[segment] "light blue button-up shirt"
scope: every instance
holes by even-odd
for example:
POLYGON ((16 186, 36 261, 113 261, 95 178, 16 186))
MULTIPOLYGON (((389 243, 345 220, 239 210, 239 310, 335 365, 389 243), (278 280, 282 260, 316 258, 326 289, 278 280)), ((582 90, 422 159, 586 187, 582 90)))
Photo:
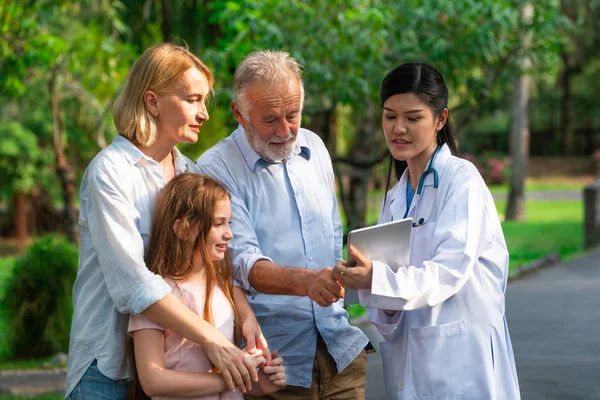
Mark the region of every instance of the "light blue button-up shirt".
POLYGON ((241 126, 227 138, 222 140, 196 161, 200 171, 221 181, 229 189, 232 199, 232 230, 235 236, 229 244, 237 280, 250 295, 248 299, 271 349, 277 350, 284 359, 288 385, 311 387, 313 363, 316 350, 317 330, 321 335, 340 372, 358 356, 368 342, 367 337, 357 328, 350 325, 341 301, 324 308, 307 297, 263 294, 256 291, 248 281, 249 272, 256 261, 265 259, 286 267, 316 270, 334 266, 342 257, 342 229, 335 195, 333 170, 330 157, 321 139, 311 131, 300 129, 297 142, 292 155, 283 162, 270 162, 260 157, 249 144, 241 126))
MULTIPOLYGON (((128 140, 118 134, 110 146, 101 151, 92 161, 86 170, 80 188, 80 203, 79 222, 80 244, 78 273, 73 290, 74 313, 71 330, 66 388, 66 396, 72 391, 95 358, 100 372, 114 380, 127 378, 129 374, 125 357, 125 343, 129 314, 139 314, 170 292, 170 286, 159 276, 149 271, 144 261, 144 254, 149 241, 152 214, 156 196, 166 183, 159 163, 145 155, 128 140)), ((193 162, 174 149, 174 166, 177 175, 186 172, 198 172, 193 162)))

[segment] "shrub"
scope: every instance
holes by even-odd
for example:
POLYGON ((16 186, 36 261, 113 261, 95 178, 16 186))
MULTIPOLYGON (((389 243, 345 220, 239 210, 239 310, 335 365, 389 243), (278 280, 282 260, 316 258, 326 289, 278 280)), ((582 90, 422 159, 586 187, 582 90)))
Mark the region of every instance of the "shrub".
POLYGON ((28 249, 25 255, 15 260, 12 276, 8 280, 4 297, 2 300, 3 308, 6 317, 9 339, 9 356, 14 359, 47 357, 61 351, 67 351, 68 347, 72 312, 72 288, 77 272, 78 251, 74 245, 62 238, 54 236, 46 236, 35 241, 28 249))
POLYGON ((600 148, 597 148, 592 154, 592 159, 594 164, 595 172, 598 177, 600 177, 600 148))
POLYGON ((485 153, 481 156, 477 158, 469 153, 463 153, 462 158, 466 159, 474 164, 484 179, 487 184, 496 185, 505 183, 510 178, 510 168, 512 164, 512 159, 504 155, 492 153, 485 153))

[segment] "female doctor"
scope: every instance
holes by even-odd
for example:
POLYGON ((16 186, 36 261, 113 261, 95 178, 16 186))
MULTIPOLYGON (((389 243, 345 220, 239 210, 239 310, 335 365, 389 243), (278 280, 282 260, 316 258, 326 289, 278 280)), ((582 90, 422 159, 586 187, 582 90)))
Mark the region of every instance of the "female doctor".
POLYGON ((474 165, 458 157, 449 121, 447 105, 448 92, 441 74, 431 66, 423 63, 407 63, 396 67, 383 78, 380 94, 383 111, 383 128, 387 144, 393 157, 398 184, 387 193, 380 213, 379 224, 410 217, 413 221, 409 266, 394 271, 390 266, 368 259, 351 246, 349 252, 356 264, 352 269, 345 261, 338 262, 333 271, 334 277, 347 287, 359 289, 360 303, 367 307, 369 320, 376 326, 385 339, 381 345, 387 399, 487 399, 514 400, 520 398, 515 362, 504 312, 509 257, 501 226, 491 194, 474 165))

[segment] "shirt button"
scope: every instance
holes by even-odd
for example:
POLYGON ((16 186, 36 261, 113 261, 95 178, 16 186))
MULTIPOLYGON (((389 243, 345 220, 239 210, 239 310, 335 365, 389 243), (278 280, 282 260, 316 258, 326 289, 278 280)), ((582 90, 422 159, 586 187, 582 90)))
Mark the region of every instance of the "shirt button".
POLYGON ((304 224, 301 226, 305 229, 306 229, 306 225, 304 224))
POLYGON ((400 382, 398 387, 399 391, 402 391, 403 389, 403 383, 402 381, 400 382))
POLYGON ((313 260, 312 256, 309 256, 309 261, 312 261, 313 260))

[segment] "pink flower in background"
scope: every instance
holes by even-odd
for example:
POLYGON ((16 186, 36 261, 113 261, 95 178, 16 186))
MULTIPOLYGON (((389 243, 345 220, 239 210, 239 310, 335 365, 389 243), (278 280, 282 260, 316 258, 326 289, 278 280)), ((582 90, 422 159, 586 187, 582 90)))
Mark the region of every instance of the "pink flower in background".
POLYGON ((462 153, 461 156, 464 159, 473 163, 475 159, 475 157, 470 153, 462 153))
POLYGON ((600 148, 597 148, 592 154, 592 159, 596 161, 599 161, 600 159, 600 148))
POLYGON ((466 153, 466 152, 461 154, 461 158, 462 158, 474 164, 477 169, 482 176, 485 174, 484 170, 477 161, 474 155, 470 153, 466 153))

